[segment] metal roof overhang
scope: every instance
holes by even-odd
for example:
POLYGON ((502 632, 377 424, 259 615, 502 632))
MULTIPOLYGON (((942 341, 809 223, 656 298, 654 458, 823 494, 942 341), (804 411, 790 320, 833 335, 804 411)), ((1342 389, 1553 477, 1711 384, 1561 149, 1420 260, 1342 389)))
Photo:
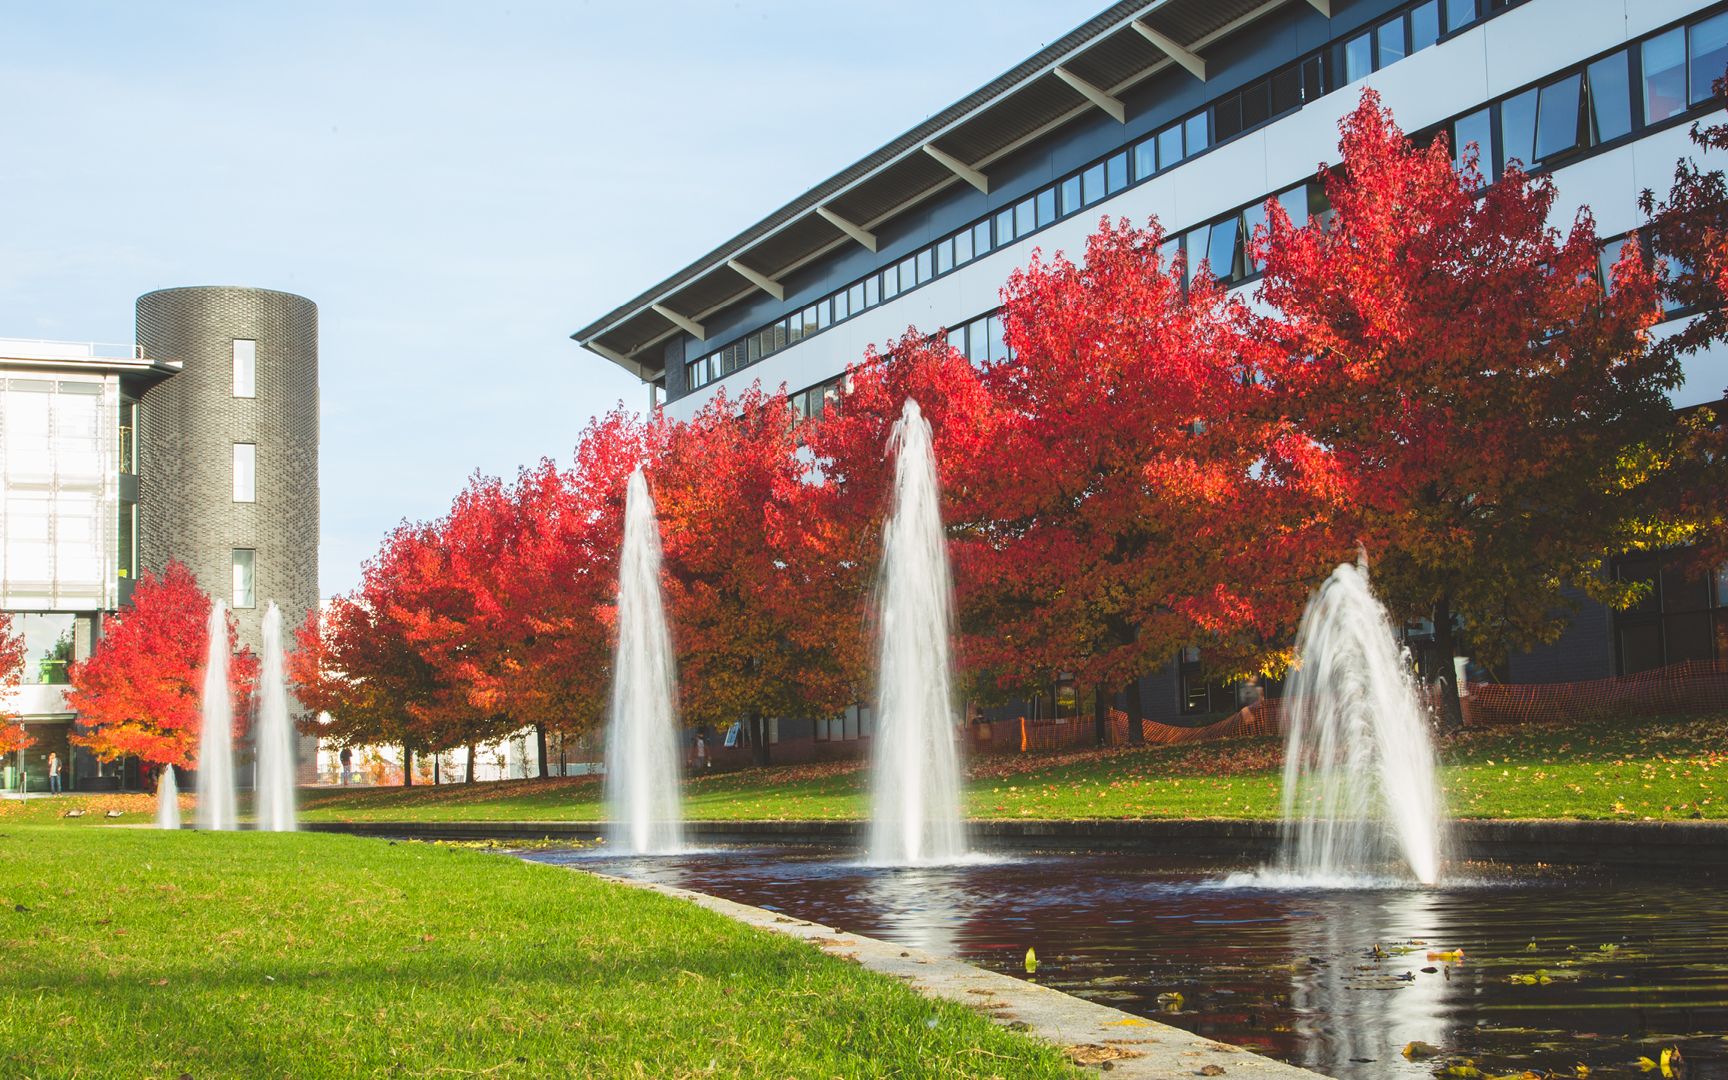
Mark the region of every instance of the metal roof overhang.
MULTIPOLYGON (((765 288, 772 290, 780 278, 846 244, 873 241, 872 231, 953 184, 987 182, 987 166, 1092 110, 1109 108, 1111 99, 1150 76, 1177 63, 1192 68, 1204 48, 1293 0, 1123 0, 1008 72, 809 191, 672 276, 571 335, 581 345, 649 382, 664 375, 658 344, 765 288)), ((1324 11, 1326 0, 1305 0, 1324 11)))

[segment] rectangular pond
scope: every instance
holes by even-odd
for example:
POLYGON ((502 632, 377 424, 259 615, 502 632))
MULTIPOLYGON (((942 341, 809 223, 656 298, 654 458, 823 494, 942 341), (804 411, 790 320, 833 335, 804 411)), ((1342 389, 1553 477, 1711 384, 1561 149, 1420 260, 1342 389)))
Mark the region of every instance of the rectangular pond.
POLYGON ((1026 977, 1025 954, 1036 948, 1038 982, 1348 1080, 1435 1076, 1461 1065, 1491 1076, 1532 1070, 1536 1075, 1615 1077, 1647 1076, 1637 1061, 1678 1047, 1687 1080, 1728 1077, 1728 904, 1718 881, 1677 879, 1656 871, 1639 877, 1466 863, 1441 887, 1273 888, 1240 868, 1137 854, 1018 854, 940 867, 886 868, 864 865, 850 852, 811 847, 719 848, 672 857, 618 858, 587 851, 535 850, 524 857, 690 888, 1026 977))

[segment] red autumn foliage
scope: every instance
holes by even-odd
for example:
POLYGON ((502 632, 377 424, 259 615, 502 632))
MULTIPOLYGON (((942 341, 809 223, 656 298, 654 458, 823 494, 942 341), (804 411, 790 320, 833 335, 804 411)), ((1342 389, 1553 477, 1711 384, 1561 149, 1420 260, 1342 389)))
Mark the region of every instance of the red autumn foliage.
POLYGON ((1370 90, 1341 125, 1341 168, 1323 175, 1332 213, 1297 229, 1274 200, 1255 250, 1267 267, 1260 294, 1278 313, 1265 323, 1268 385, 1284 411, 1332 455, 1347 492, 1348 524, 1373 559, 1376 590, 1397 615, 1434 619, 1439 656, 1452 656, 1459 624, 1471 653, 1490 659, 1555 638, 1563 627, 1568 584, 1617 599, 1601 571, 1605 558, 1646 538, 1641 529, 1663 509, 1662 463, 1685 437, 1666 396, 1680 381, 1677 364, 1645 346, 1657 314, 1652 274, 1629 244, 1606 291, 1597 278, 1598 245, 1592 218, 1581 210, 1565 237, 1547 223, 1555 195, 1552 181, 1511 167, 1484 191, 1472 151, 1460 173, 1443 138, 1423 149, 1411 145, 1370 90))
MULTIPOLYGON (((11 690, 20 684, 26 656, 26 644, 22 633, 13 632, 11 615, 0 611, 0 701, 5 700, 11 690)), ((0 724, 4 724, 11 717, 0 708, 0 724)))
POLYGON ((1242 306, 1225 295, 1202 270, 1185 287, 1183 266, 1161 261, 1162 231, 1106 221, 1089 240, 1083 264, 1038 256, 1007 283, 1003 320, 1013 359, 991 366, 984 378, 1001 420, 978 484, 989 520, 959 548, 969 625, 968 654, 1007 679, 1034 686, 1062 669, 1086 685, 1126 689, 1130 717, 1139 715, 1138 679, 1169 663, 1183 646, 1202 646, 1209 667, 1232 676, 1281 667, 1288 639, 1314 576, 1336 555, 1337 539, 1323 526, 1330 477, 1323 454, 1281 419, 1255 375, 1262 352, 1242 306))
MULTIPOLYGON (((69 668, 68 705, 79 713, 84 730, 70 737, 105 762, 129 755, 153 764, 193 768, 201 721, 201 705, 211 602, 186 566, 171 560, 160 579, 146 571, 139 578, 130 607, 105 620, 103 635, 91 657, 69 668)), ((237 739, 244 733, 259 662, 250 650, 239 646, 236 619, 228 613, 229 681, 237 739)))
POLYGON ((751 721, 758 756, 764 758, 768 746, 762 724, 769 716, 831 716, 856 699, 856 692, 831 645, 848 629, 826 589, 817 547, 806 533, 798 497, 807 465, 798 456, 790 404, 783 394, 770 395, 753 386, 735 400, 720 392, 688 422, 670 424, 648 473, 662 532, 666 592, 677 660, 683 721, 723 727, 740 718, 751 721))

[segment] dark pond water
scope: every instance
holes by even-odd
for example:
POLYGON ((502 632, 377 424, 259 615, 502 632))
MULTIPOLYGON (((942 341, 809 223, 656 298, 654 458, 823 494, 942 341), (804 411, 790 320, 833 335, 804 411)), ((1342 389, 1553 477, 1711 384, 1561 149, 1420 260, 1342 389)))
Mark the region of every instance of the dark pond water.
POLYGON ((1442 888, 1270 888, 1228 868, 1136 855, 1017 855, 953 868, 873 869, 831 849, 720 849, 674 858, 628 859, 547 850, 527 856, 692 888, 875 937, 951 955, 1022 978, 1027 947, 1037 949, 1039 982, 1350 1080, 1436 1075, 1467 1057, 1487 1074, 1526 1070, 1572 1076, 1581 1062, 1597 1077, 1642 1076, 1636 1060, 1678 1046, 1689 1059, 1691 1080, 1728 1075, 1728 900, 1719 883, 1468 866, 1442 888), (1411 1062, 1400 1051, 1416 1040, 1443 1049, 1448 1057, 1411 1062))

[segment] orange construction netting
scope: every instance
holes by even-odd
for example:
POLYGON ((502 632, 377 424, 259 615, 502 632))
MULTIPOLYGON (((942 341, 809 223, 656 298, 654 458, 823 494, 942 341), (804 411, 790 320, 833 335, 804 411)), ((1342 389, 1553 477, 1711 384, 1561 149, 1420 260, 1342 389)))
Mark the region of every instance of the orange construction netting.
MULTIPOLYGON (((1577 682, 1544 684, 1470 683, 1462 702, 1466 727, 1484 727, 1533 723, 1549 723, 1728 711, 1728 660, 1686 662, 1632 675, 1577 682)), ((1029 720, 1024 717, 971 727, 971 749, 976 753, 1033 752, 1093 747, 1097 742, 1094 719, 1086 716, 1060 720, 1029 720)), ((1275 735, 1281 732, 1281 700, 1267 698, 1213 723, 1197 726, 1172 725, 1143 719, 1142 729, 1146 745, 1188 745, 1225 739, 1275 735)), ((1128 720, 1124 711, 1111 709, 1108 719, 1108 745, 1121 745, 1127 742, 1128 720)))

